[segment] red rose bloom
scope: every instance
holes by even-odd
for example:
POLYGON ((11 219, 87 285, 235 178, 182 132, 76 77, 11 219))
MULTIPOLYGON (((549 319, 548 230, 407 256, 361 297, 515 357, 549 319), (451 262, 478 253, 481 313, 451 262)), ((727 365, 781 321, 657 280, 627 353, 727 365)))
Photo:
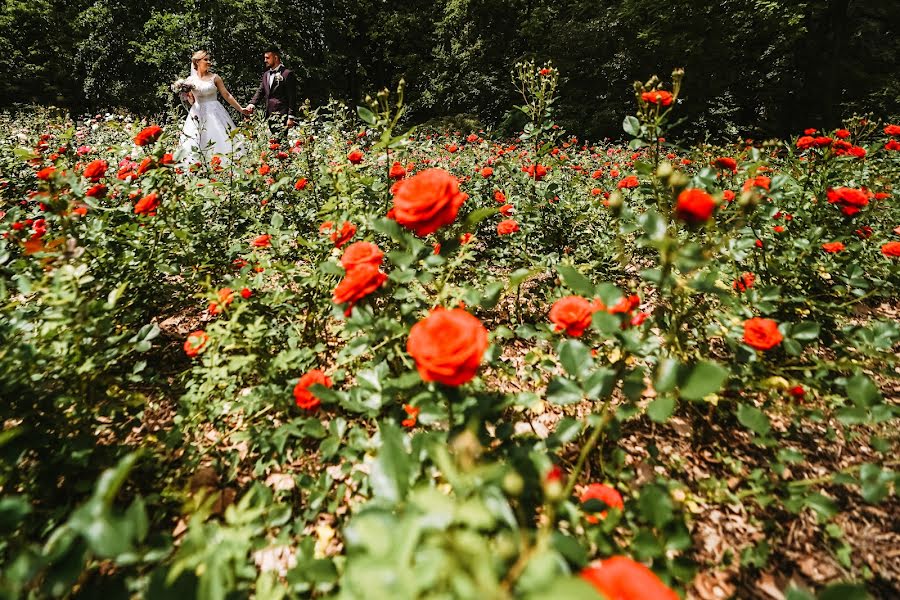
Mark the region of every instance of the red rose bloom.
POLYGON ((881 246, 881 253, 886 257, 900 257, 900 242, 889 242, 881 246))
POLYGON ((336 287, 333 293, 333 303, 338 304, 347 304, 345 314, 349 314, 355 304, 378 289, 387 280, 387 275, 379 270, 378 266, 368 263, 364 263, 355 266, 346 272, 345 276, 336 287))
POLYGON ((884 149, 892 151, 896 151, 900 150, 900 141, 892 139, 887 143, 885 144, 884 149))
POLYGON ((358 164, 362 161, 364 156, 362 152, 358 150, 354 150, 347 154, 347 159, 353 164, 358 164))
POLYGON ((450 310, 438 307, 425 318, 414 325, 411 329, 407 344, 407 351, 415 360, 418 372, 424 381, 433 381, 452 386, 459 386, 471 380, 475 375, 480 365, 484 353, 488 346, 488 332, 479 320, 464 310, 459 308, 450 310))
POLYGON ((134 137, 134 143, 139 146, 145 146, 154 143, 161 136, 162 132, 161 126, 152 125, 145 128, 134 137))
POLYGON ((407 415, 407 418, 401 421, 401 426, 409 428, 415 426, 417 422, 417 418, 420 412, 420 408, 408 404, 404 404, 402 408, 407 415))
POLYGON ((839 129, 835 131, 835 137, 842 139, 845 139, 851 136, 849 130, 843 129, 839 129))
POLYGON ((555 324, 555 331, 560 332, 564 331, 568 336, 580 337, 591 324, 593 313, 604 308, 602 303, 597 302, 593 303, 580 296, 571 295, 559 299, 553 305, 549 313, 549 320, 555 324))
POLYGON ((744 183, 743 187, 743 191, 749 191, 755 188, 761 188, 767 191, 770 189, 771 179, 765 176, 756 176, 756 177, 749 179, 744 183))
POLYGON ((505 195, 502 191, 498 190, 494 192, 494 198, 496 202, 502 204, 506 203, 506 197, 505 195))
POLYGON ((514 220, 503 220, 498 223, 497 229, 498 235, 507 235, 519 231, 519 227, 518 223, 514 220))
MULTIPOLYGON (((624 510, 624 503, 621 494, 614 488, 604 484, 595 483, 588 485, 581 494, 579 498, 580 503, 584 504, 589 500, 598 500, 611 508, 620 510, 624 510)), ((586 521, 595 525, 600 520, 605 519, 607 515, 607 511, 603 510, 598 516, 590 515, 586 515, 586 521)))
POLYGON ((780 344, 783 339, 782 335, 778 329, 778 323, 771 319, 759 318, 752 318, 745 321, 743 339, 744 343, 758 350, 766 351, 771 349, 780 344))
POLYGON ((631 175, 624 178, 618 182, 617 187, 620 189, 629 189, 634 188, 639 186, 639 181, 637 177, 633 175, 631 175))
POLYGON ((815 139, 811 136, 801 136, 796 143, 797 148, 803 150, 807 149, 815 145, 815 139))
POLYGON ((198 330, 189 334, 189 335, 184 343, 183 348, 188 357, 192 358, 198 355, 207 345, 209 337, 204 330, 198 330))
POLYGON ((711 195, 704 191, 699 189, 690 188, 682 191, 678 196, 675 209, 676 216, 680 219, 690 224, 699 224, 708 221, 711 217, 716 207, 715 202, 711 195))
POLYGON ((491 167, 485 167, 481 170, 481 174, 483 178, 488 178, 493 175, 494 171, 491 167))
POLYGON ((839 205, 844 216, 852 216, 858 213, 862 207, 866 207, 869 201, 870 194, 863 190, 845 187, 833 188, 827 190, 827 202, 839 205))
POLYGON ((679 600, 679 596, 669 588, 647 567, 625 556, 615 556, 601 561, 596 561, 581 571, 580 577, 589 583, 608 600, 679 600))
POLYGON ((831 242, 822 244, 822 248, 825 252, 830 253, 837 253, 842 251, 845 249, 845 245, 841 242, 831 242))
POLYGON ((160 202, 158 195, 155 191, 141 198, 135 205, 134 210, 135 214, 141 214, 149 216, 155 216, 156 210, 159 206, 160 202))
POLYGON ((83 176, 95 183, 99 181, 105 174, 108 168, 108 163, 104 160, 98 159, 89 163, 84 169, 82 173, 83 176))
POLYGON ((255 238, 251 243, 252 247, 262 248, 271 246, 270 238, 272 237, 268 234, 264 234, 255 238))
POLYGON ((295 190, 300 191, 302 191, 307 186, 308 182, 307 178, 300 178, 295 184, 295 190))
POLYGON ((56 171, 56 168, 52 167, 45 167, 37 172, 36 176, 38 179, 46 181, 50 179, 56 171))
POLYGON ((311 411, 317 408, 320 404, 320 399, 315 396, 309 389, 312 385, 319 384, 331 388, 333 384, 330 378, 322 371, 318 369, 313 369, 301 376, 293 390, 293 395, 297 406, 302 409, 311 411))
POLYGON ((454 144, 450 144, 446 146, 446 150, 450 153, 456 153, 458 150, 458 146, 454 144))
POLYGON ((673 97, 670 92, 662 90, 655 91, 647 92, 642 93, 641 97, 644 102, 663 106, 667 106, 671 105, 673 101, 673 97))
POLYGON ((712 161, 712 165, 718 169, 727 170, 734 172, 738 171, 737 170, 737 163, 735 159, 728 157, 718 157, 712 161))
POLYGON ((343 222, 339 230, 333 231, 330 237, 336 248, 339 248, 349 241, 355 235, 357 228, 355 224, 348 222, 343 222))
POLYGON ((401 163, 398 162, 394 162, 389 171, 389 178, 396 180, 402 179, 406 176, 407 172, 401 163))
POLYGON ((347 247, 342 256, 340 261, 345 270, 348 272, 357 267, 366 264, 371 265, 377 268, 382 265, 384 254, 374 243, 364 241, 360 241, 352 244, 347 247))
POLYGON ((248 299, 252 296, 252 292, 248 287, 247 289, 246 287, 241 290, 240 294, 243 299, 248 299))
POLYGON ((420 172, 407 180, 394 197, 393 215, 396 221, 421 236, 425 236, 454 221, 461 206, 469 196, 465 193, 460 191, 457 178, 441 168, 432 168, 420 172))
POLYGON ((900 125, 888 124, 890 125, 885 126, 884 131, 885 134, 893 136, 900 136, 900 125))
POLYGON ((87 190, 85 193, 86 196, 91 197, 98 199, 104 198, 108 190, 106 186, 102 184, 96 184, 87 190))
POLYGON ((741 293, 752 287, 755 281, 755 275, 749 272, 745 272, 738 278, 733 282, 733 289, 741 293))

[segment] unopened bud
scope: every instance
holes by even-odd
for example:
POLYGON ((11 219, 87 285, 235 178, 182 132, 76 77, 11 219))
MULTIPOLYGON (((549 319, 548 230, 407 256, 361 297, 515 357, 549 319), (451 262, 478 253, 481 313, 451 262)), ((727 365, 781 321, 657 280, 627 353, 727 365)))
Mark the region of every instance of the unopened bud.
POLYGON ((508 495, 516 497, 520 495, 524 488, 524 482, 521 476, 514 471, 510 471, 503 477, 502 486, 504 490, 508 495))
POLYGON ((750 191, 742 192, 738 200, 738 206, 742 209, 747 210, 751 210, 756 206, 757 202, 757 195, 750 191))
POLYGON ((680 171, 674 171, 669 178, 669 185, 673 188, 677 189, 681 189, 686 187, 690 181, 689 177, 680 171))
POLYGON ((671 163, 664 161, 659 164, 657 171, 657 176, 664 181, 670 178, 674 172, 674 168, 671 163))
POLYGON ((614 214, 618 214, 621 210, 623 206, 624 202, 624 198, 619 190, 614 190, 610 195, 608 201, 608 205, 614 214))
POLYGON ((564 489, 563 482, 563 474, 561 469, 557 466, 553 466, 544 478, 543 486, 545 499, 549 502, 559 502, 562 498, 564 489))

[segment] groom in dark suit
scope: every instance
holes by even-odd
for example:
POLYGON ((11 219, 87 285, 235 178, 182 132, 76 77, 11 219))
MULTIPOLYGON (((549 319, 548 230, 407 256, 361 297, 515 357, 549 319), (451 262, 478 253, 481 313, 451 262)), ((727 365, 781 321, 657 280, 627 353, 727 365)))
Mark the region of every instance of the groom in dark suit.
POLYGON ((260 86, 248 105, 242 112, 249 116, 260 102, 265 102, 265 114, 270 130, 275 137, 282 139, 286 136, 287 129, 293 126, 297 111, 296 90, 296 77, 291 69, 287 69, 282 63, 280 50, 273 46, 264 53, 264 59, 267 69, 262 75, 260 86))

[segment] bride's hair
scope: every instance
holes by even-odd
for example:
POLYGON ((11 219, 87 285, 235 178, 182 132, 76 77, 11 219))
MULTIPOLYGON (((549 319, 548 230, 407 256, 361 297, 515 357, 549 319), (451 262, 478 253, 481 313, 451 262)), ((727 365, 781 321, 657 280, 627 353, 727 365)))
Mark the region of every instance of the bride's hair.
POLYGON ((205 50, 198 50, 192 55, 191 60, 193 67, 196 69, 198 63, 201 59, 209 57, 209 53, 205 50))

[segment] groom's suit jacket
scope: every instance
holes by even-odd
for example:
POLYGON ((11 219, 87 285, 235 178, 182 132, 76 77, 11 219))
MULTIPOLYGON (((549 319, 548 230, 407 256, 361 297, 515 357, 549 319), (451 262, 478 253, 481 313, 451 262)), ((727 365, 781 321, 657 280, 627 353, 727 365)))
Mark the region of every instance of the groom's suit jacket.
POLYGON ((292 117, 296 116, 297 109, 296 98, 296 78, 292 70, 280 65, 281 81, 277 76, 270 87, 270 75, 268 70, 263 73, 260 85, 250 103, 258 107, 261 102, 265 100, 265 113, 266 117, 276 114, 292 117))

